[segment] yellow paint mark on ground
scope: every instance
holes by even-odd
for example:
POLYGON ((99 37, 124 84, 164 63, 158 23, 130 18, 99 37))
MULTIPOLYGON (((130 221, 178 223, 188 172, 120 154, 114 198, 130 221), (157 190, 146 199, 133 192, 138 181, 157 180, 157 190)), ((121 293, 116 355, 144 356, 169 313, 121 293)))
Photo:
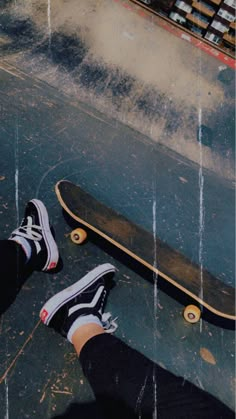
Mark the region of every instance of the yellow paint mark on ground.
POLYGON ((72 395, 73 393, 69 391, 59 390, 53 390, 52 388, 51 392, 52 390, 52 393, 64 394, 68 395, 72 395))

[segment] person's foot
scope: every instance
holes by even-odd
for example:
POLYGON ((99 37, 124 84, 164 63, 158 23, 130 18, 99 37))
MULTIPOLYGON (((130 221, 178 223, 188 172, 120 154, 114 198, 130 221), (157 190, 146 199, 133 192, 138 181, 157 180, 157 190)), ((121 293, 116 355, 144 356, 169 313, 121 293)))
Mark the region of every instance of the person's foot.
POLYGON ((71 286, 58 293, 49 299, 42 308, 40 312, 40 317, 43 323, 48 326, 53 328, 72 343, 72 334, 81 326, 90 323, 95 323, 103 327, 105 331, 113 332, 117 327, 115 321, 111 319, 110 313, 103 313, 108 287, 105 280, 110 276, 108 274, 114 273, 117 269, 112 265, 107 263, 97 267, 71 286))
POLYGON ((33 270, 48 271, 55 269, 59 260, 59 252, 50 227, 48 214, 45 206, 41 200, 33 199, 27 203, 24 216, 20 226, 15 230, 14 230, 8 240, 13 240, 21 245, 26 255, 27 263, 31 266, 33 270))

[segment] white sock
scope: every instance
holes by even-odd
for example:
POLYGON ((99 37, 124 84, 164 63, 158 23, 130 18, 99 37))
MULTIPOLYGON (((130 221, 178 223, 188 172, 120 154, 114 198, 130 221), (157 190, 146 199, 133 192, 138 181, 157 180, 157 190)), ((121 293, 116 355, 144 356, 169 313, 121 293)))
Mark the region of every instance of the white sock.
POLYGON ((94 323, 102 327, 103 327, 102 323, 101 322, 97 316, 91 314, 89 315, 81 316, 76 319, 72 324, 69 330, 67 335, 67 339, 72 343, 72 337, 74 333, 80 326, 85 325, 90 323, 94 323))
POLYGON ((26 255, 27 261, 27 263, 31 256, 32 250, 28 240, 23 237, 19 236, 15 236, 15 237, 8 239, 14 241, 21 245, 26 255))

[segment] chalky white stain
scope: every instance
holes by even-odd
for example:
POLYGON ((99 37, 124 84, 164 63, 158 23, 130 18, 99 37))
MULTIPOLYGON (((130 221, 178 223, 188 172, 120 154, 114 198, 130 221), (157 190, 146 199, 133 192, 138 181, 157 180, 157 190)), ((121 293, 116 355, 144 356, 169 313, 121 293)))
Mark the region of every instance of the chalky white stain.
POLYGON ((5 393, 6 397, 5 408, 5 412, 4 419, 9 419, 9 396, 8 381, 6 377, 4 381, 5 387, 5 393))
POLYGON ((19 223, 19 136, 18 121, 18 117, 16 121, 15 140, 15 174, 14 179, 15 177, 15 198, 16 216, 16 224, 18 227, 19 223))
POLYGON ((203 156, 202 143, 202 132, 201 128, 202 122, 202 112, 200 108, 199 110, 199 116, 198 114, 199 122, 199 176, 199 252, 200 274, 201 287, 200 292, 200 297, 202 300, 204 296, 203 293, 203 246, 204 224, 204 179, 202 161, 203 156))
MULTIPOLYGON (((157 233, 156 210, 156 190, 155 183, 154 181, 153 196, 152 214, 153 222, 153 237, 154 253, 153 266, 156 270, 157 268, 157 233)), ((157 326, 157 322, 158 302, 158 290, 157 286, 158 274, 157 272, 153 272, 154 290, 154 355, 156 354, 157 346, 157 329, 156 331, 157 326)), ((153 373, 153 377, 154 397, 154 404, 153 419, 157 419, 158 415, 157 414, 157 383, 156 379, 155 368, 154 367, 153 373)))
POLYGON ((51 19, 51 0, 48 0, 47 7, 47 16, 48 32, 48 47, 50 51, 51 48, 51 40, 52 36, 51 19))
MULTIPOLYGON (((204 246, 203 242, 204 238, 204 185, 203 162, 203 155, 202 132, 202 111, 201 94, 201 90, 202 86, 201 85, 200 78, 198 78, 199 89, 198 106, 198 131, 199 153, 199 171, 198 175, 199 191, 199 221, 198 234, 199 238, 198 257, 200 269, 200 286, 199 297, 202 301, 204 300, 203 267, 203 258, 204 246)), ((201 76, 202 70, 201 50, 200 55, 198 73, 201 76)), ((202 332, 202 319, 200 319, 200 332, 202 332)))
MULTIPOLYGON (((145 389, 147 383, 148 377, 148 375, 146 375, 145 378, 144 383, 141 387, 140 392, 138 396, 135 408, 136 413, 137 411, 138 413, 142 404, 142 400, 144 395, 145 389)), ((138 417, 139 418, 141 419, 140 413, 138 417)))

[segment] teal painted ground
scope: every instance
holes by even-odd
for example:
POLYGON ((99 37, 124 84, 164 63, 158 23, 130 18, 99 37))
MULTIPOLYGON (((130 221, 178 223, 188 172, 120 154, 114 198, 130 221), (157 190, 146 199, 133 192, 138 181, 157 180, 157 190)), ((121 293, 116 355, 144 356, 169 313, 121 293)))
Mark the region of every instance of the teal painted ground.
MULTIPOLYGON (((4 0, 0 17, 0 56, 16 67, 54 87, 77 101, 87 103, 98 110, 148 136, 153 144, 160 143, 199 165, 199 142, 202 143, 203 152, 202 159, 203 167, 230 181, 233 186, 235 171, 235 76, 233 70, 207 54, 158 27, 154 19, 153 24, 147 22, 139 16, 123 7, 125 3, 119 4, 114 1, 104 0, 102 4, 93 0, 61 0, 58 6, 42 0, 28 2, 16 2, 12 0, 4 0)), ((113 138, 103 138, 108 147, 113 138)), ((122 159, 129 158, 130 154, 128 148, 122 159)), ((147 183, 153 174, 151 169, 147 183)), ((199 182, 196 178, 196 189, 199 182)), ((206 185, 206 198, 208 190, 206 185)))
MULTIPOLYGON (((1 318, 1 345, 0 354, 1 406, 5 416, 7 411, 10 418, 50 418, 63 412, 74 402, 82 404, 94 399, 83 375, 71 345, 50 330, 38 323, 38 314, 43 302, 56 292, 67 286, 98 264, 109 261, 117 266, 116 285, 109 299, 108 308, 119 320, 117 335, 133 346, 175 373, 181 375, 214 394, 230 406, 234 405, 234 369, 235 359, 234 332, 231 324, 218 325, 207 319, 196 325, 186 324, 181 315, 183 306, 175 296, 159 291, 155 302, 152 284, 90 242, 79 248, 72 244, 67 235, 70 230, 63 217, 54 192, 54 185, 59 179, 64 178, 80 184, 98 199, 116 209, 137 223, 152 231, 155 217, 157 231, 160 238, 187 255, 191 260, 199 261, 199 167, 163 147, 155 145, 142 135, 82 104, 71 100, 49 86, 6 64, 0 71, 1 117, 0 222, 2 238, 7 237, 20 220, 26 201, 36 196, 45 202, 52 220, 64 265, 61 272, 51 275, 37 273, 30 278, 12 306, 1 318), (157 304, 157 318, 153 319, 154 304, 157 304)), ((204 227, 202 238, 204 266, 223 281, 233 284, 234 278, 234 191, 230 182, 203 169, 204 184, 203 193, 204 227)))

